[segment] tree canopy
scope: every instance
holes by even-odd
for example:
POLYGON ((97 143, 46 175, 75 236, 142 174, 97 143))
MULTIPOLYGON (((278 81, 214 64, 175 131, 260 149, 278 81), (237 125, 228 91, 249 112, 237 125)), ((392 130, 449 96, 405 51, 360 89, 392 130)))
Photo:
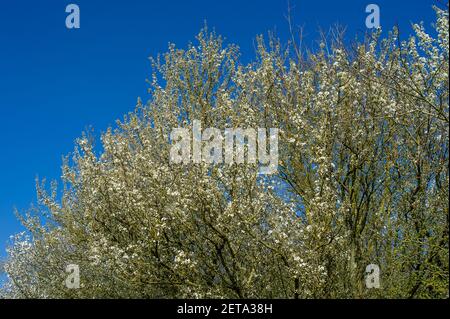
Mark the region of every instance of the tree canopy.
POLYGON ((322 39, 317 50, 306 51, 294 43, 283 44, 275 38, 258 38, 256 59, 248 64, 241 64, 237 45, 224 43, 221 37, 205 28, 185 50, 170 44, 167 53, 152 60, 153 73, 149 81, 150 98, 145 104, 139 99, 135 110, 102 134, 100 152, 88 133, 79 138, 74 153, 64 159, 61 187, 37 182, 39 202, 19 217, 28 231, 17 235, 9 249, 5 269, 9 278, 0 293, 5 298, 327 298, 448 298, 449 164, 449 55, 448 10, 436 9, 435 30, 429 34, 422 24, 414 25, 415 34, 403 40, 395 29, 382 39, 380 30, 370 34, 367 40, 352 46, 344 45, 341 38, 322 39), (204 127, 279 128, 279 166, 276 174, 260 175, 256 164, 174 164, 169 161, 171 130, 176 127, 191 127, 193 120, 199 120, 204 127), (67 264, 79 265, 81 285, 79 289, 67 289, 64 284, 67 264), (366 267, 370 264, 379 265, 381 287, 369 290, 364 283, 366 267))

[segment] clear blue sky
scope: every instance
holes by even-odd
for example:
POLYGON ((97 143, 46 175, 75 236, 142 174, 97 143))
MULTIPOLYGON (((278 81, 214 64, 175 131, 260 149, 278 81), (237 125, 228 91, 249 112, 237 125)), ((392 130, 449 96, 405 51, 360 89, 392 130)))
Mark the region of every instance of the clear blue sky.
MULTIPOLYGON (((75 140, 87 126, 92 125, 98 134, 123 115, 133 109, 138 95, 147 101, 145 78, 149 77, 149 57, 166 50, 169 41, 184 47, 198 33, 205 21, 231 42, 237 43, 241 48, 244 62, 250 60, 254 56, 253 41, 256 35, 275 29, 283 39, 287 36, 288 26, 284 17, 287 12, 287 0, 234 0, 176 1, 130 0, 126 1, 84 0, 59 1, 49 0, 35 1, 12 0, 0 2, 0 168, 0 257, 5 255, 5 245, 10 235, 22 230, 13 213, 13 206, 23 210, 36 200, 34 180, 36 176, 59 180, 62 156, 72 151, 75 140), (81 28, 69 30, 65 26, 65 7, 70 3, 78 4, 81 11, 81 28)), ((381 24, 385 32, 398 22, 403 33, 410 33, 410 22, 424 21, 427 27, 434 20, 433 0, 357 0, 337 1, 291 0, 295 22, 305 28, 305 45, 311 45, 317 39, 319 26, 325 30, 336 23, 348 26, 347 36, 352 39, 357 33, 361 37, 365 30, 366 4, 377 3, 381 10, 381 24)))

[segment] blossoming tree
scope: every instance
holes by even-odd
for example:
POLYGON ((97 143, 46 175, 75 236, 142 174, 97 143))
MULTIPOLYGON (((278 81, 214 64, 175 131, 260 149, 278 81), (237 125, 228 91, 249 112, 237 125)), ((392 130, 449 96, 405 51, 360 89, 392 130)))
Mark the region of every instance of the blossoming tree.
POLYGON ((152 298, 209 297, 232 298, 385 298, 402 297, 435 298, 448 296, 449 102, 448 66, 449 62, 448 10, 436 9, 437 17, 434 35, 428 34, 422 25, 414 25, 415 35, 403 40, 395 29, 383 40, 376 31, 367 41, 352 48, 344 46, 339 39, 322 43, 316 52, 305 53, 293 43, 283 47, 275 38, 267 42, 259 37, 256 61, 245 66, 240 61, 237 46, 224 44, 221 38, 205 29, 198 35, 196 43, 183 50, 170 45, 167 53, 153 60, 154 73, 150 82, 151 99, 145 105, 139 99, 135 110, 101 136, 101 153, 95 147, 88 133, 79 139, 73 155, 64 161, 62 192, 52 183, 50 190, 42 183, 38 183, 39 204, 19 216, 28 231, 15 237, 5 265, 8 281, 0 293, 7 298, 152 298), (277 174, 258 175, 258 164, 174 164, 170 162, 170 132, 175 127, 191 127, 193 120, 199 120, 206 127, 255 127, 280 128, 279 164, 277 174), (364 285, 365 271, 368 264, 377 264, 380 270, 380 288, 371 290, 364 285), (69 290, 64 284, 67 264, 79 265, 81 287, 69 290))

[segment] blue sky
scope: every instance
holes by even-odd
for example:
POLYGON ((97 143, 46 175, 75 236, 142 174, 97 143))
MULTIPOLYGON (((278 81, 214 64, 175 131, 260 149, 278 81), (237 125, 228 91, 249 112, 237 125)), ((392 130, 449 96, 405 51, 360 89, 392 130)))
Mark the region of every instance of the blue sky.
MULTIPOLYGON (((88 0, 54 1, 50 0, 34 1, 15 0, 0 2, 0 165, 1 169, 0 190, 0 258, 5 256, 5 245, 10 235, 22 230, 13 213, 13 207, 23 210, 36 200, 35 176, 58 180, 60 176, 61 157, 73 150, 74 141, 86 127, 93 126, 99 134, 133 108, 139 95, 145 102, 149 97, 146 92, 150 68, 148 57, 165 52, 169 41, 183 47, 192 40, 206 22, 220 34, 241 47, 243 62, 253 59, 255 36, 274 29, 281 38, 287 39, 288 25, 285 19, 287 11, 287 0, 208 0, 172 1, 134 0, 122 1, 88 0), (79 5, 81 13, 81 28, 69 30, 65 27, 66 7, 70 2, 79 5)), ((295 23, 304 27, 304 45, 313 45, 318 38, 318 27, 327 30, 336 23, 347 26, 347 37, 351 39, 365 32, 366 5, 376 3, 381 9, 381 25, 385 32, 398 23, 403 34, 410 33, 410 22, 424 21, 428 28, 435 17, 431 6, 436 0, 365 0, 332 1, 290 0, 295 23)))

